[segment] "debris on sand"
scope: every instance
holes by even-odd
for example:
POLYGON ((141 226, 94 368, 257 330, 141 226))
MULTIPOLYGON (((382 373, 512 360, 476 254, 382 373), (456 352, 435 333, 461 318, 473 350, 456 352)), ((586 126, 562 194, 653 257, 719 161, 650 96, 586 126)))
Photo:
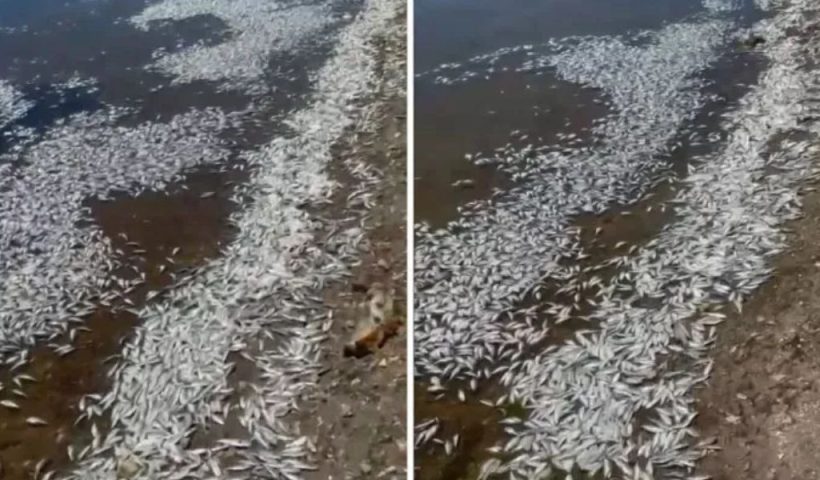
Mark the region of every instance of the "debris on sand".
POLYGON ((351 341, 344 346, 343 355, 360 358, 374 352, 382 347, 387 340, 396 335, 401 327, 401 320, 394 315, 394 303, 392 293, 387 291, 382 284, 375 282, 368 291, 367 314, 361 318, 351 341))
POLYGON ((756 35, 752 35, 743 40, 743 45, 748 48, 753 49, 762 45, 766 43, 766 39, 761 36, 756 35))

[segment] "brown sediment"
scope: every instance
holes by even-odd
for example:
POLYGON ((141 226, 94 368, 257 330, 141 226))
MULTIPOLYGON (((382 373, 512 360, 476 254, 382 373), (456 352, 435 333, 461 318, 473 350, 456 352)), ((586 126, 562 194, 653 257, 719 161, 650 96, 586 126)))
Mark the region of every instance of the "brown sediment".
POLYGON ((475 480, 483 462, 495 457, 489 450, 506 436, 500 421, 511 414, 503 406, 495 407, 479 402, 477 398, 494 399, 501 393, 501 389, 493 385, 482 386, 480 391, 473 392, 462 402, 454 394, 436 395, 428 392, 428 385, 416 382, 414 388, 415 410, 415 420, 417 424, 433 419, 438 419, 439 426, 434 438, 443 441, 452 441, 457 434, 459 439, 448 456, 443 445, 430 439, 415 452, 415 478, 422 480, 475 480))
MULTIPOLYGON (((68 333, 54 340, 54 345, 71 345, 75 350, 62 356, 45 344, 32 349, 29 362, 15 371, 3 370, 0 375, 4 388, 0 398, 16 400, 20 407, 19 411, 0 407, 0 457, 5 473, 4 479, 31 479, 38 462, 47 461, 42 471, 69 468, 71 464, 66 450, 71 444, 77 453, 91 442, 91 420, 78 421, 80 399, 89 394, 104 394, 109 382, 107 371, 117 360, 116 355, 139 321, 135 315, 122 309, 127 304, 116 301, 111 307, 101 305, 80 325, 73 326, 75 335, 68 333), (21 374, 31 375, 36 381, 24 381, 20 388, 26 399, 12 394, 13 378, 21 374), (29 426, 24 419, 34 415, 46 421, 47 426, 29 426)), ((121 197, 107 202, 90 202, 93 220, 111 240, 114 247, 123 250, 123 267, 112 273, 117 277, 131 279, 145 273, 145 283, 126 296, 138 308, 144 304, 146 293, 170 287, 177 276, 219 254, 220 246, 230 235, 228 216, 235 207, 228 199, 231 192, 231 182, 241 181, 242 173, 209 171, 202 169, 171 187, 172 193, 147 192, 134 198, 121 197), (213 196, 202 198, 204 192, 216 192, 213 196), (171 255, 174 248, 181 248, 176 255, 171 255)), ((108 418, 96 416, 93 421, 102 433, 107 428, 108 418)))
POLYGON ((108 202, 94 202, 91 206, 95 222, 111 240, 114 247, 125 252, 126 258, 134 260, 140 270, 146 273, 147 288, 160 288, 168 284, 170 273, 182 268, 200 265, 206 259, 217 256, 221 247, 229 240, 232 227, 229 222, 229 216, 237 207, 230 199, 235 186, 247 179, 247 174, 240 169, 221 170, 209 168, 190 173, 183 181, 169 187, 168 192, 146 192, 134 198, 124 197, 108 202), (169 274, 158 273, 159 265, 165 265, 169 274), (180 248, 176 255, 171 255, 175 248, 180 248), (137 248, 145 252, 134 253, 137 248))

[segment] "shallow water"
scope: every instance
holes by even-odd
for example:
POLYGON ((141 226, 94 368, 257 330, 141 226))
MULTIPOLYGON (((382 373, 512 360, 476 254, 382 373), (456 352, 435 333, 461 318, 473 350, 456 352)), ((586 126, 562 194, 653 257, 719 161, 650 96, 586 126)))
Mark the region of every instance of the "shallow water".
MULTIPOLYGON (((639 30, 657 31, 671 24, 714 18, 730 22, 732 33, 764 17, 749 1, 731 12, 706 12, 699 2, 547 2, 512 5, 505 2, 418 1, 415 22, 425 34, 417 36, 417 65, 425 65, 416 78, 416 220, 437 229, 454 220, 449 233, 422 234, 425 256, 417 270, 433 265, 441 275, 425 277, 417 285, 417 324, 436 317, 425 310, 425 290, 443 282, 462 293, 475 286, 450 280, 449 274, 468 277, 472 263, 483 256, 470 256, 483 247, 479 230, 460 236, 462 229, 484 224, 478 221, 461 222, 460 218, 479 219, 500 209, 514 212, 517 206, 507 198, 526 198, 528 191, 550 190, 550 169, 534 167, 534 174, 518 175, 525 167, 475 163, 474 159, 500 151, 503 157, 530 144, 534 158, 539 151, 579 151, 597 148, 600 140, 591 133, 596 125, 612 117, 612 103, 606 92, 561 78, 554 68, 524 66, 544 44, 569 36, 632 36, 639 30), (463 256, 451 255, 460 237, 475 242, 463 256), (446 245, 443 256, 436 258, 436 239, 446 245)), ((606 284, 620 270, 585 270, 646 245, 677 218, 669 203, 677 188, 674 182, 685 177, 700 158, 720 151, 729 132, 721 131, 722 116, 736 109, 767 63, 740 40, 730 39, 722 43, 709 67, 697 72, 696 92, 703 104, 683 118, 667 146, 652 153, 653 171, 649 178, 666 179, 648 189, 625 194, 606 211, 571 217, 571 225, 581 229, 572 252, 583 256, 564 259, 562 269, 585 271, 568 280, 582 284, 594 277, 606 284)), ((545 338, 525 349, 524 359, 569 342, 582 329, 596 327, 586 317, 597 290, 570 289, 571 294, 556 294, 556 289, 566 286, 552 278, 501 308, 519 326, 529 321, 549 328, 545 338), (547 315, 545 305, 552 303, 576 305, 576 311, 566 323, 554 324, 555 311, 547 315)), ((445 465, 458 464, 462 469, 457 478, 473 479, 487 455, 487 444, 502 445, 511 437, 497 428, 472 452, 464 444, 456 455, 447 455, 442 448, 428 444, 417 452, 425 478, 438 478, 445 465)), ((426 339, 432 331, 443 337, 450 327, 454 338, 471 336, 464 324, 494 323, 478 314, 455 312, 452 326, 423 332, 426 339)), ((433 349, 417 351, 417 367, 424 366, 418 379, 422 389, 435 373, 433 349)), ((496 267, 478 271, 475 276, 498 275, 497 287, 514 280, 504 271, 516 269, 501 259, 496 267)), ((476 399, 468 394, 466 403, 452 402, 441 415, 457 418, 468 414, 476 399)), ((421 395, 417 422, 435 417, 436 401, 421 395)), ((490 360, 469 368, 462 380, 497 364, 490 360)), ((435 354, 447 357, 448 343, 443 340, 435 354)), ((642 45, 647 35, 631 38, 630 45, 642 45)), ((431 307, 451 312, 446 300, 431 307)), ((453 349, 476 347, 454 340, 453 349)), ((516 212, 513 217, 525 220, 533 216, 516 212)), ((513 235, 528 235, 526 226, 513 235)), ((640 80, 644 71, 629 72, 640 80)), ((460 433, 468 440, 473 433, 465 430, 460 433)), ((459 383, 447 384, 452 393, 459 383)), ((434 321, 434 329, 447 323, 434 321)), ((488 248, 503 249, 503 243, 488 248)))
MULTIPOLYGON (((61 214, 43 214, 34 228, 60 231, 61 238, 84 238, 88 230, 99 232, 111 248, 94 257, 90 265, 74 265, 83 268, 117 265, 103 276, 106 287, 87 298, 99 304, 75 326, 91 329, 60 335, 60 309, 54 321, 53 345, 31 338, 29 363, 13 374, 7 366, 0 370, 4 382, 23 371, 31 374, 37 381, 21 389, 29 398, 16 398, 22 408, 0 412, 0 456, 7 478, 27 478, 44 459, 49 471, 67 466, 66 447, 74 444, 77 452, 89 444, 91 423, 86 420, 73 425, 79 413, 78 402, 85 395, 104 392, 109 387, 106 372, 114 362, 102 363, 111 355, 116 355, 139 322, 132 313, 107 309, 118 289, 111 285, 119 281, 145 280, 122 301, 114 302, 114 309, 161 301, 167 288, 220 254, 233 233, 228 217, 243 207, 234 201, 234 189, 249 177, 239 157, 290 131, 281 121, 286 114, 304 105, 312 92, 311 77, 326 60, 334 47, 335 35, 363 5, 359 0, 300 2, 322 8, 327 20, 320 29, 307 31, 297 45, 281 49, 265 59, 268 68, 257 92, 220 82, 198 81, 177 84, 166 72, 148 68, 159 56, 197 46, 217 46, 235 36, 221 19, 207 14, 156 23, 144 31, 127 21, 157 1, 39 0, 30 2, 0 1, 0 78, 18 90, 29 108, 0 128, 0 168, 6 164, 11 169, 0 172, 0 202, 42 203, 43 199, 2 198, 15 195, 13 178, 36 169, 30 154, 49 140, 54 157, 88 156, 88 150, 73 152, 57 129, 76 121, 77 114, 111 116, 111 121, 100 123, 126 137, 149 122, 160 126, 178 121, 179 115, 214 107, 224 114, 241 111, 243 115, 204 135, 222 146, 224 155, 181 162, 189 166, 160 181, 163 189, 113 182, 114 188, 105 184, 109 157, 135 156, 129 175, 151 166, 136 159, 143 153, 140 145, 110 150, 106 138, 93 137, 92 130, 71 135, 87 135, 100 158, 79 158, 98 166, 101 180, 90 196, 65 200, 77 217, 74 226, 59 224, 61 214), (31 414, 44 418, 49 426, 36 428, 22 421, 31 414), (52 351, 57 344, 73 345, 76 349, 62 357, 52 351), (32 442, 28 440, 46 432, 52 441, 32 442)), ((9 264, 37 259, 42 250, 25 251, 26 238, 11 238, 8 243, 21 249, 9 264)), ((57 162, 44 178, 56 185, 72 175, 67 162, 57 162)), ((1 318, 4 329, 13 329, 20 318, 14 314, 1 318)), ((179 154, 208 156, 213 151, 203 144, 201 154, 192 149, 179 154)), ((0 315, 11 302, 12 298, 0 298, 0 315)), ((23 346, 3 344, 7 356, 23 346)), ((58 290, 62 285, 45 283, 43 291, 58 290)), ((280 2, 284 16, 294 2, 280 2)), ((170 141, 158 131, 155 137, 157 143, 170 141)), ((0 272, 0 288, 4 286, 6 272, 0 272)), ((47 277, 52 266, 46 263, 42 271, 47 277)), ((107 425, 103 418, 97 426, 104 432, 107 425)), ((194 124, 189 132, 196 133, 201 126, 194 124)), ((58 204, 58 198, 42 205, 58 204)))
POLYGON ((457 61, 503 47, 528 43, 540 43, 551 38, 575 35, 595 35, 618 34, 631 29, 656 28, 663 23, 676 21, 701 9, 699 2, 672 0, 586 0, 582 1, 564 0, 496 2, 492 0, 420 0, 415 3, 417 72, 422 72, 438 64, 457 61))
POLYGON ((503 145, 523 146, 531 144, 561 143, 556 134, 563 132, 571 132, 579 135, 579 139, 586 138, 594 119, 604 115, 608 110, 605 106, 595 103, 595 92, 558 79, 548 80, 543 76, 523 75, 512 72, 504 72, 487 81, 470 82, 445 89, 423 84, 416 91, 417 99, 415 133, 417 149, 415 162, 416 218, 440 227, 458 216, 457 207, 470 201, 489 197, 494 191, 507 189, 515 182, 491 166, 479 166, 465 156, 489 152, 503 145), (474 184, 454 188, 453 184, 468 179, 474 184))
MULTIPOLYGON (((417 38, 416 43, 416 161, 416 219, 438 227, 457 217, 459 208, 474 200, 485 199, 515 183, 492 167, 477 166, 468 157, 507 145, 566 145, 558 135, 574 135, 571 147, 582 147, 594 122, 610 112, 599 91, 561 79, 550 69, 527 72, 516 71, 526 57, 518 53, 503 55, 494 61, 469 63, 469 59, 505 48, 541 44, 550 40, 576 36, 626 35, 645 30, 656 30, 667 24, 693 19, 705 12, 700 2, 626 0, 579 2, 559 1, 510 3, 421 0, 416 5, 417 38), (449 77, 465 70, 478 73, 473 79, 451 85, 443 85, 436 80, 435 68, 451 62, 464 65, 449 77), (452 187, 462 179, 472 180, 466 186, 452 187)), ((703 74, 712 89, 719 92, 748 82, 748 71, 754 76, 757 68, 748 69, 736 62, 736 45, 730 45, 725 59, 703 74)), ((749 0, 743 2, 740 8, 719 17, 731 19, 739 27, 750 25, 762 15, 749 0)), ((708 106, 704 112, 717 111, 719 106, 708 106)))

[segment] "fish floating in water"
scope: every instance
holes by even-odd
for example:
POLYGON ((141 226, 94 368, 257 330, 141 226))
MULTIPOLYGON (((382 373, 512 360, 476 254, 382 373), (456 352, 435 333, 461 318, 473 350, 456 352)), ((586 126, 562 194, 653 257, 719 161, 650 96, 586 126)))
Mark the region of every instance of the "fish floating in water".
MULTIPOLYGON (((816 97, 817 75, 803 68, 812 48, 793 41, 784 32, 805 30, 813 2, 787 1, 753 29, 769 40, 759 47, 770 63, 734 110, 725 112, 720 128, 727 133, 710 151, 693 159, 666 206, 674 207, 675 216, 647 241, 588 266, 587 246, 570 218, 575 215, 606 212, 612 204, 630 205, 666 180, 656 158, 704 103, 695 76, 716 59, 715 48, 728 42, 730 25, 721 20, 680 23, 646 36, 640 45, 627 45, 613 38, 584 38, 548 44, 555 52, 542 56, 533 48, 516 50, 527 57, 522 72, 554 67, 563 78, 602 89, 616 109, 592 129, 601 140, 594 149, 562 150, 533 147, 527 156, 516 156, 512 149, 499 152, 493 163, 507 171, 521 173, 522 186, 467 206, 464 214, 445 229, 433 230, 421 223, 416 230, 415 364, 421 379, 498 381, 505 391, 494 403, 517 402, 528 412, 524 422, 505 423, 506 438, 492 449, 508 461, 494 459, 482 465, 482 478, 499 474, 516 478, 538 478, 555 473, 581 471, 610 478, 616 470, 626 478, 651 478, 661 468, 669 478, 689 478, 689 472, 708 447, 698 440, 692 422, 697 412, 692 393, 711 373, 710 349, 723 316, 715 308, 728 306, 739 309, 746 298, 769 277, 771 256, 785 249, 786 239, 781 223, 799 216, 799 187, 818 176, 812 162, 819 150, 808 141, 772 141, 790 132, 820 133, 816 123, 802 124, 808 100, 816 97), (544 285, 557 285, 561 297, 541 295, 532 311, 530 293, 544 285), (579 326, 566 338, 549 338, 553 326, 564 321, 579 326), (617 269, 587 293, 587 275, 605 268, 617 269), (683 363, 674 369, 657 360, 671 355, 683 363), (579 298, 593 300, 583 309, 579 298)), ((476 58, 452 69, 477 68, 484 60, 476 58)), ((437 82, 450 67, 443 67, 427 78, 437 82)), ((479 75, 462 74, 458 81, 482 81, 479 75)), ((505 52, 487 58, 497 69, 505 52)))

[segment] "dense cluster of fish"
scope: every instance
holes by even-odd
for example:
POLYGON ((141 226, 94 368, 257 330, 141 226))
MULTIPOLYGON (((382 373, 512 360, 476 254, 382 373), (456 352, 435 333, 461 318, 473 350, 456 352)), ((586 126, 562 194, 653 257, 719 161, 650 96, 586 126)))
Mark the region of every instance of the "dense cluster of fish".
POLYGON ((733 11, 739 9, 741 5, 741 0, 702 0, 702 4, 705 9, 715 12, 728 11, 733 11))
MULTIPOLYGON (((709 354, 726 303, 737 305, 770 275, 769 257, 783 250, 786 238, 780 224, 799 215, 799 190, 804 181, 817 178, 818 126, 812 121, 818 88, 816 73, 805 67, 817 58, 818 50, 785 32, 802 31, 818 7, 808 0, 781 1, 774 15, 754 26, 754 33, 766 39, 767 71, 720 127, 729 135, 716 152, 695 159, 680 183, 681 188, 665 205, 675 210, 674 218, 655 237, 597 265, 581 266, 587 255, 566 215, 604 212, 608 201, 631 203, 660 175, 651 168, 652 161, 629 163, 610 153, 605 164, 595 161, 601 145, 569 157, 574 161, 562 164, 563 154, 532 154, 527 158, 500 159, 510 171, 531 170, 541 174, 490 201, 476 203, 446 230, 431 232, 422 226, 417 242, 416 361, 418 372, 430 380, 430 391, 442 392, 447 379, 476 382, 491 376, 507 388, 504 396, 490 400, 492 404, 518 403, 527 409, 528 417, 504 419, 507 439, 491 451, 501 455, 485 464, 480 478, 503 472, 514 478, 542 478, 558 471, 633 478, 695 478, 694 464, 711 445, 700 439, 691 422, 697 413, 692 387, 708 379, 711 369, 709 354), (571 319, 581 327, 567 340, 539 343, 557 325, 571 319), (536 295, 545 279, 558 286, 570 301, 536 295), (619 191, 619 161, 632 168, 632 191, 619 191), (519 306, 525 292, 540 300, 534 307, 519 306), (614 268, 614 275, 597 275, 604 268, 614 268)), ((714 57, 705 45, 695 63, 682 68, 693 56, 682 52, 703 42, 717 46, 702 29, 709 23, 671 25, 632 51, 615 41, 582 41, 579 47, 589 49, 588 57, 561 52, 537 60, 567 78, 603 89, 611 100, 616 116, 629 127, 607 126, 598 131, 606 142, 634 157, 655 157, 701 103, 688 81, 714 57), (673 49, 659 50, 668 32, 690 32, 673 49), (655 60, 646 71, 635 60, 655 50, 655 60), (650 149, 631 148, 644 139, 650 149), (619 76, 620 65, 629 67, 629 75, 619 76)), ((428 440, 436 434, 437 423, 429 420, 416 428, 428 440)))
POLYGON ((799 14, 808 2, 797 2, 774 20, 758 27, 767 38, 780 40, 766 52, 772 65, 738 110, 727 119, 730 137, 724 149, 702 160, 684 180, 684 189, 672 200, 677 218, 660 235, 623 262, 620 276, 600 291, 591 318, 600 322, 599 330, 578 333, 574 339, 527 360, 506 378, 512 398, 521 399, 533 413, 504 448, 529 452, 510 466, 524 476, 555 466, 567 471, 576 465, 587 471, 618 469, 631 478, 652 478, 653 468, 680 474, 690 471, 702 451, 691 423, 696 414, 693 387, 708 378, 711 367, 708 350, 723 315, 707 310, 726 301, 737 305, 769 276, 768 258, 784 248, 785 237, 778 224, 799 214, 799 187, 804 180, 817 176, 817 126, 800 123, 817 97, 809 92, 818 86, 814 74, 803 69, 808 53, 795 38, 780 38, 786 29, 802 25, 799 14), (780 136, 800 131, 810 134, 810 140, 777 140, 780 136), (686 369, 668 367, 661 359, 679 356, 686 369), (642 424, 634 421, 641 409, 645 419, 642 424))
POLYGON ((604 212, 614 203, 628 204, 665 177, 656 174, 666 166, 655 157, 668 151, 680 125, 691 118, 704 101, 696 75, 715 59, 717 47, 726 41, 724 21, 670 25, 659 32, 648 46, 631 46, 618 39, 589 38, 557 54, 529 59, 526 69, 554 67, 562 77, 601 89, 614 112, 592 129, 600 144, 584 148, 536 152, 526 147, 503 156, 487 158, 477 154, 474 161, 503 163, 523 180, 521 185, 489 201, 479 201, 465 207, 462 216, 446 230, 431 231, 423 224, 416 227, 416 363, 421 372, 446 378, 482 375, 481 363, 506 355, 504 346, 538 342, 541 338, 528 326, 505 320, 502 314, 517 304, 530 289, 549 278, 562 282, 575 275, 572 268, 562 267, 562 260, 583 255, 570 222, 574 214, 604 212))
POLYGON ((23 94, 12 85, 6 81, 0 79, 0 132, 7 125, 25 113, 31 106, 31 102, 24 99, 23 94))
POLYGON ((377 83, 372 38, 387 34, 394 24, 401 3, 397 1, 367 1, 355 21, 341 31, 333 57, 318 71, 311 103, 287 119, 295 134, 243 155, 253 169, 252 178, 237 193, 237 199, 251 197, 248 207, 231 217, 239 233, 219 258, 202 268, 189 282, 169 292, 162 302, 149 304, 138 312, 143 322, 122 353, 122 361, 111 370, 112 389, 84 406, 86 418, 96 419, 105 412, 113 425, 108 432, 95 432, 93 445, 73 456, 80 464, 68 478, 86 479, 111 478, 116 472, 131 471, 130 478, 277 478, 298 478, 305 469, 310 443, 292 430, 283 417, 315 381, 319 343, 329 328, 328 317, 320 311, 318 293, 326 282, 343 275, 364 234, 357 226, 336 232, 319 243, 315 233, 326 226, 303 207, 325 203, 334 187, 326 168, 331 158, 331 147, 362 113, 353 103, 366 97, 377 83), (232 367, 227 358, 234 351, 253 361, 260 374, 260 380, 236 402, 229 402, 228 375, 232 367), (221 438, 203 448, 187 448, 195 430, 223 423, 232 415, 245 429, 248 438, 221 438))
POLYGON ((188 168, 208 162, 218 162, 227 158, 228 152, 215 134, 232 123, 231 117, 216 109, 197 111, 175 117, 169 123, 146 123, 133 127, 117 126, 115 122, 125 114, 124 110, 112 108, 92 113, 79 113, 63 124, 53 127, 43 138, 24 149, 0 180, 0 271, 4 272, 0 285, 0 352, 5 362, 12 362, 39 338, 55 336, 96 308, 88 298, 94 291, 109 290, 102 302, 110 302, 136 284, 125 282, 118 289, 108 289, 115 256, 110 240, 94 225, 78 226, 88 217, 89 208, 83 204, 89 198, 106 199, 113 191, 135 195, 146 190, 161 190, 188 168))
POLYGON ((196 16, 207 15, 215 17, 225 22, 230 38, 216 45, 197 44, 175 52, 158 52, 158 59, 151 67, 173 76, 175 83, 188 83, 198 80, 221 82, 226 88, 247 90, 264 93, 264 79, 273 53, 285 51, 291 52, 300 44, 334 20, 330 9, 325 4, 296 6, 274 2, 261 2, 257 0, 242 0, 227 2, 219 2, 211 0, 164 0, 147 8, 140 14, 130 20, 140 29, 149 29, 152 23, 161 20, 180 20, 196 16))
MULTIPOLYGON (((529 71, 538 75, 544 73, 528 69, 526 61, 521 65, 504 64, 505 59, 524 57, 542 57, 542 62, 546 52, 559 51, 583 41, 597 38, 593 36, 569 36, 558 38, 551 38, 540 44, 526 44, 503 47, 490 52, 477 55, 460 62, 451 62, 442 64, 428 70, 416 73, 414 77, 442 85, 455 85, 475 80, 488 79, 498 73, 505 71, 529 71)), ((742 6, 743 0, 702 0, 701 4, 705 10, 718 14, 736 11, 742 6)), ((768 0, 755 0, 755 4, 759 10, 768 10, 770 6, 768 0)), ((644 35, 639 33, 631 35, 628 39, 631 43, 639 43, 644 35)))
MULTIPOLYGON (((355 6, 329 1, 309 5, 258 0, 230 2, 168 0, 152 4, 129 22, 133 27, 151 29, 155 20, 176 21, 199 15, 214 15, 229 27, 231 36, 221 43, 174 52, 158 51, 154 66, 180 83, 206 79, 243 93, 252 103, 244 110, 228 113, 218 108, 196 108, 162 121, 134 122, 140 110, 109 105, 61 117, 40 131, 19 122, 36 104, 9 83, 0 81, 0 131, 10 131, 13 137, 0 159, 0 360, 13 369, 27 363, 30 347, 47 342, 61 355, 71 355, 72 346, 53 342, 63 332, 81 330, 88 314, 101 307, 131 311, 142 321, 109 370, 111 390, 83 397, 79 404, 83 428, 90 426, 91 444, 69 446, 68 455, 75 465, 65 478, 298 478, 307 467, 312 444, 285 418, 309 392, 319 368, 318 356, 331 322, 319 297, 324 284, 346 275, 364 241, 362 222, 381 174, 355 157, 344 162, 353 180, 344 218, 319 218, 305 208, 323 205, 337 188, 328 171, 332 146, 351 127, 363 132, 373 128, 370 96, 380 85, 374 39, 388 35, 398 26, 399 0, 369 0, 355 6), (170 287, 146 293, 146 305, 135 307, 129 294, 146 283, 144 274, 128 280, 115 275, 126 255, 92 222, 90 204, 164 189, 201 165, 227 169, 238 164, 253 170, 249 182, 235 188, 233 200, 243 207, 230 218, 238 233, 219 258, 177 278, 170 287), (313 74, 307 104, 285 116, 289 134, 262 145, 238 145, 232 136, 267 105, 257 86, 267 81, 267 62, 279 52, 300 56, 327 39, 333 41, 329 59, 313 74), (250 360, 259 374, 255 382, 235 393, 228 379, 234 365, 231 354, 250 360), (230 422, 237 423, 244 433, 223 439, 217 432, 203 448, 189 448, 192 436, 230 422)), ((52 89, 95 91, 99 87, 93 79, 74 77, 52 89)), ((36 478, 56 478, 44 459, 38 463, 36 478)), ((25 422, 35 429, 44 421, 34 415, 25 422)), ((3 399, 4 408, 17 409, 21 404, 3 399)))

